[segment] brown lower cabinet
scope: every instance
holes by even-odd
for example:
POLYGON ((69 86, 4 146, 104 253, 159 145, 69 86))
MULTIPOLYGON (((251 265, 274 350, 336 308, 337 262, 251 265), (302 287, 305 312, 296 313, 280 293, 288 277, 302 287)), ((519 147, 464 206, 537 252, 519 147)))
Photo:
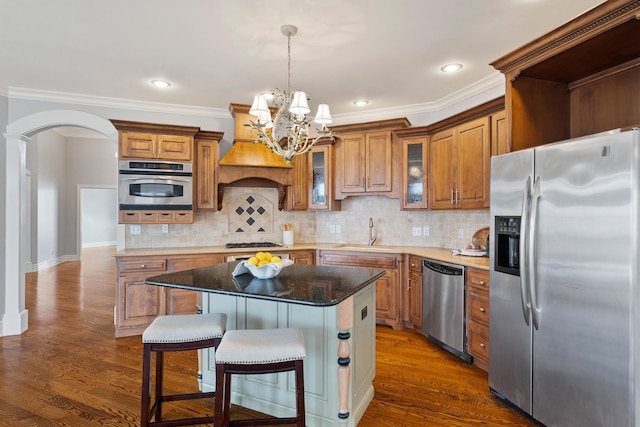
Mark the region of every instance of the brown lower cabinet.
POLYGON ((405 293, 404 297, 405 323, 406 327, 414 328, 421 331, 422 325, 422 319, 423 315, 422 300, 422 258, 412 255, 407 255, 408 260, 407 265, 407 273, 405 293))
POLYGON ((194 291, 168 288, 144 284, 145 279, 150 276, 216 264, 224 261, 224 254, 210 254, 208 255, 171 256, 152 256, 118 257, 117 262, 117 277, 115 319, 115 336, 119 337, 135 335, 140 335, 149 324, 159 315, 172 314, 188 314, 197 312, 199 293, 194 291))
MULTIPOLYGON (((145 279, 151 276, 207 266, 225 262, 226 254, 203 254, 199 255, 139 256, 117 257, 117 277, 115 319, 115 336, 120 337, 136 335, 140 335, 149 324, 159 315, 172 314, 187 314, 196 313, 201 302, 201 292, 144 284, 145 279)), ((274 254, 287 252, 295 263, 313 265, 315 261, 315 250, 296 250, 294 251, 273 251, 274 254)))
POLYGON ((467 268, 466 282, 467 292, 468 346, 468 353, 474 356, 474 364, 484 370, 488 370, 489 354, 489 271, 472 268, 467 268))
POLYGON ((376 319, 378 323, 384 323, 396 329, 403 329, 401 303, 400 280, 403 256, 399 254, 376 254, 360 252, 318 250, 317 259, 317 265, 329 265, 373 268, 377 268, 386 270, 385 275, 376 281, 376 319))

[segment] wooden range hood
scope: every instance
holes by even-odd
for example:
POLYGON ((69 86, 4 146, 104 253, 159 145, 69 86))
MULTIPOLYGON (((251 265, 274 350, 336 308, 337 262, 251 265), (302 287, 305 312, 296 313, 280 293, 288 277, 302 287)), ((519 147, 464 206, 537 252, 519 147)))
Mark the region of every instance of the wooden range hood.
POLYGON ((257 137, 247 125, 252 116, 248 113, 251 106, 231 103, 229 109, 235 122, 235 135, 233 145, 219 162, 217 174, 218 190, 218 210, 222 210, 222 203, 225 187, 229 186, 242 187, 274 187, 278 189, 278 209, 283 211, 289 185, 293 184, 292 166, 281 157, 271 152, 267 147, 262 144, 254 142, 257 137))

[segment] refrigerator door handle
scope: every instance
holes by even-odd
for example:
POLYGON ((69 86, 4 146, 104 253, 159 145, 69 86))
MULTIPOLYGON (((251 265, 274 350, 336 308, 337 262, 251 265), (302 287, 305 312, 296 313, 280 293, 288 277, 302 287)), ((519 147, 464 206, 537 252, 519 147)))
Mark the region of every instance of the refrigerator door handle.
POLYGON ((519 247, 519 255, 520 259, 519 266, 522 310, 526 325, 530 324, 529 314, 531 305, 527 293, 528 288, 529 290, 527 262, 528 236, 531 193, 531 175, 527 179, 523 193, 520 236, 519 247))
POLYGON ((534 327, 539 330, 539 316, 540 310, 538 307, 536 296, 537 292, 537 286, 535 274, 536 250, 536 238, 535 240, 537 226, 538 206, 538 201, 540 197, 540 177, 536 177, 531 204, 531 213, 529 227, 527 262, 528 266, 530 299, 531 303, 531 310, 534 327))

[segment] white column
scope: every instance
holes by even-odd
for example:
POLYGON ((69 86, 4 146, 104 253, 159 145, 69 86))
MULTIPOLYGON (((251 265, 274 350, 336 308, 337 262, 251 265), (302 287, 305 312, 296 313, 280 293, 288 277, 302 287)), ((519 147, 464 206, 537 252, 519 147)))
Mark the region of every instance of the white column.
POLYGON ((25 279, 23 246, 22 239, 24 235, 26 204, 25 182, 26 160, 26 143, 31 139, 21 134, 5 134, 6 144, 6 177, 5 200, 5 279, 5 305, 2 336, 22 334, 28 328, 28 312, 25 307, 25 279))

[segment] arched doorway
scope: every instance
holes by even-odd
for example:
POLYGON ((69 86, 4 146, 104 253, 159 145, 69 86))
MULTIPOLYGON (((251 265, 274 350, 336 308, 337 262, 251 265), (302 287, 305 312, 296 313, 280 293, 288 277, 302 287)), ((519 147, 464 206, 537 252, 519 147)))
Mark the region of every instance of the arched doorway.
POLYGON ((52 110, 32 114, 8 124, 5 135, 6 143, 5 168, 6 172, 5 195, 5 247, 4 308, 2 336, 22 334, 28 328, 28 313, 25 307, 25 279, 24 256, 26 204, 26 145, 32 135, 43 130, 63 126, 74 126, 92 130, 102 134, 117 143, 117 131, 110 121, 99 116, 79 111, 67 110, 52 110))

